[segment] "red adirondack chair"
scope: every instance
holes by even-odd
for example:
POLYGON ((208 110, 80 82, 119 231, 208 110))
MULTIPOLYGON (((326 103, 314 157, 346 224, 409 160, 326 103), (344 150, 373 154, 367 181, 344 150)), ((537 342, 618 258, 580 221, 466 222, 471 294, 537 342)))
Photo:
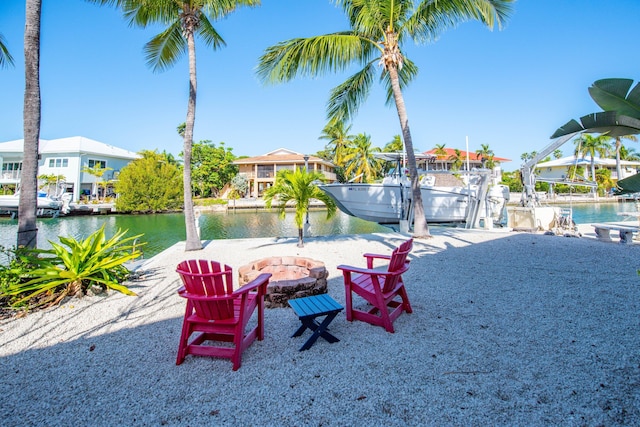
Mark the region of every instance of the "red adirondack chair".
POLYGON ((256 339, 264 340, 264 297, 271 274, 261 274, 256 279, 233 292, 232 268, 214 261, 200 260, 190 260, 179 263, 177 269, 184 286, 177 291, 179 295, 187 299, 186 307, 176 364, 180 365, 188 354, 203 356, 219 357, 231 359, 234 371, 241 367, 241 353, 256 339), (257 324, 249 330, 245 331, 249 321, 257 307, 257 324), (234 344, 225 346, 205 345, 204 342, 219 341, 234 344), (188 342, 193 333, 198 333, 193 340, 188 342))
POLYGON ((336 267, 343 271, 346 297, 346 316, 348 321, 359 320, 375 325, 384 327, 388 332, 394 333, 393 321, 403 312, 413 313, 401 275, 409 269, 409 261, 407 257, 412 248, 413 239, 409 239, 396 248, 391 255, 364 254, 367 260, 367 269, 343 265, 336 267), (368 311, 357 310, 353 308, 352 299, 352 292, 363 298, 373 307, 368 311), (374 269, 374 259, 390 260, 387 269, 374 269))

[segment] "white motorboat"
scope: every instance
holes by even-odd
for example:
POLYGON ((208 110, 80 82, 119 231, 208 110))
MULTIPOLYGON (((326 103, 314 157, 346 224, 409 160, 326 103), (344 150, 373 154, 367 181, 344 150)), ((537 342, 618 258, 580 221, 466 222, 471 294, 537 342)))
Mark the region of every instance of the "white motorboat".
MULTIPOLYGON (((465 223, 471 227, 477 226, 480 219, 494 223, 501 223, 506 220, 506 203, 509 197, 509 191, 506 186, 498 185, 489 188, 490 170, 475 170, 470 172, 456 172, 464 178, 453 185, 438 185, 436 175, 441 174, 453 175, 451 171, 428 171, 420 182, 421 193, 426 219, 428 223, 465 223)), ((360 183, 337 183, 318 186, 333 199, 340 210, 352 216, 382 224, 398 224, 404 220, 411 221, 412 209, 411 202, 412 198, 410 180, 400 172, 401 168, 396 166, 393 174, 384 178, 381 183, 364 184, 360 183)), ((383 159, 397 161, 402 157, 396 153, 384 153, 383 159)))
MULTIPOLYGON (((37 216, 58 216, 64 204, 64 202, 58 198, 52 197, 43 192, 39 192, 37 198, 37 216)), ((0 195, 0 212, 15 215, 17 212, 19 204, 19 191, 11 195, 0 195)))

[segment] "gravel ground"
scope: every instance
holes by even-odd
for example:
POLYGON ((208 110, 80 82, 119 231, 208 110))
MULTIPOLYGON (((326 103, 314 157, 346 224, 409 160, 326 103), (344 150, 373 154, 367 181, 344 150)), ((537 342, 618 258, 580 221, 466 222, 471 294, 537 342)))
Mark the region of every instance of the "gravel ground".
POLYGON ((585 238, 574 238, 510 232, 432 228, 433 239, 416 241, 405 281, 414 312, 396 319, 394 335, 362 322, 347 323, 343 312, 333 323, 330 331, 342 340, 332 345, 321 339, 307 352, 297 351, 308 336, 290 338, 300 323, 290 308, 267 310, 265 341, 255 343, 243 353, 242 367, 234 373, 228 360, 188 356, 181 366, 174 365, 185 302, 175 294, 180 282, 174 267, 183 258, 212 258, 236 268, 253 260, 272 255, 298 255, 324 261, 329 272, 329 295, 344 304, 344 289, 336 264, 363 265, 365 252, 388 253, 405 237, 396 233, 309 239, 303 248, 297 248, 295 239, 253 239, 210 241, 202 252, 185 253, 180 243, 145 263, 142 278, 129 284, 139 297, 119 295, 69 300, 58 308, 0 322, 0 422, 3 426, 160 425, 298 426, 407 425, 532 425, 595 426, 640 425, 640 276, 640 246, 601 242, 584 230, 585 238))

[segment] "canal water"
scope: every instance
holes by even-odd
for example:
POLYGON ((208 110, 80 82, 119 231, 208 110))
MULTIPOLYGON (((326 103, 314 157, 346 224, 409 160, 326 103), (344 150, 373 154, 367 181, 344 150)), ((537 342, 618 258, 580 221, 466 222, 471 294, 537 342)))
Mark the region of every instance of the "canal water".
MULTIPOLYGON (((108 235, 112 235, 117 229, 128 230, 128 235, 144 234, 140 241, 146 243, 143 249, 145 258, 152 256, 180 241, 186 240, 184 218, 182 214, 153 214, 149 215, 96 215, 38 219, 38 247, 43 248, 50 247, 48 241, 58 242, 57 236, 73 237, 79 240, 84 238, 104 225, 108 235)), ((219 212, 203 213, 199 220, 202 240, 262 237, 297 237, 298 233, 291 212, 282 220, 275 212, 253 211, 219 212)), ((333 219, 327 220, 325 211, 311 211, 309 217, 311 236, 362 234, 391 231, 387 227, 349 216, 339 211, 333 219)), ((622 221, 621 212, 636 212, 635 203, 614 203, 588 204, 572 205, 574 222, 581 224, 622 221)), ((0 220, 0 245, 8 248, 16 245, 17 221, 3 216, 0 220)))

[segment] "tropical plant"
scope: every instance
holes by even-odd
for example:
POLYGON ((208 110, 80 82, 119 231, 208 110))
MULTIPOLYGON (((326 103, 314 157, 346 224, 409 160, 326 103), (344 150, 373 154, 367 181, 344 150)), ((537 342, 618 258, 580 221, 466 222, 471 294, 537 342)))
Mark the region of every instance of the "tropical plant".
POLYGON ((384 152, 404 152, 404 143, 403 143, 401 135, 394 135, 393 139, 384 146, 382 150, 384 152))
POLYGON ((10 53, 6 46, 6 42, 2 34, 0 34, 0 68, 8 67, 9 65, 13 65, 13 58, 10 53))
POLYGON ((106 191, 106 186, 107 182, 104 180, 104 176, 105 172, 113 170, 113 168, 107 167, 102 167, 98 165, 93 167, 85 166, 82 167, 81 172, 86 173, 95 177, 96 178, 92 186, 92 194, 96 195, 97 198, 100 199, 99 195, 98 188, 104 188, 106 191))
POLYGON ((325 179, 324 175, 320 172, 296 168, 294 171, 286 169, 278 171, 274 185, 265 190, 264 195, 265 205, 270 210, 274 200, 277 200, 277 207, 280 217, 284 219, 286 215, 286 208, 293 206, 295 209, 294 221, 298 229, 298 247, 304 247, 303 234, 303 220, 308 211, 310 201, 313 199, 319 200, 325 204, 327 208, 327 214, 326 218, 329 219, 335 215, 337 208, 332 199, 316 185, 316 181, 322 181, 325 179))
POLYGON ((562 158, 563 154, 562 150, 558 149, 555 149, 552 154, 555 159, 559 159, 562 158))
POLYGON ((141 252, 132 243, 142 235, 125 237, 127 231, 118 230, 113 237, 107 239, 103 226, 82 241, 60 236, 60 244, 51 242, 52 249, 47 250, 35 249, 28 251, 16 252, 20 266, 18 271, 12 270, 21 276, 21 281, 9 283, 2 290, 6 296, 12 297, 11 306, 18 307, 26 304, 30 307, 57 304, 66 296, 82 296, 95 286, 102 290, 111 289, 129 295, 137 295, 126 286, 121 284, 130 273, 124 264, 140 256, 141 252))
POLYGON ((235 157, 232 152, 231 148, 225 147, 224 142, 218 147, 210 141, 201 141, 193 145, 192 150, 192 182, 194 193, 201 197, 218 197, 219 193, 231 180, 238 172, 238 167, 233 164, 235 157))
POLYGON ((167 25, 166 29, 151 39, 145 46, 147 64, 155 71, 162 71, 174 65, 186 51, 188 52, 189 74, 189 98, 183 140, 184 177, 183 182, 186 235, 185 251, 200 250, 202 246, 195 224, 195 214, 193 204, 191 176, 191 168, 193 137, 195 118, 197 84, 196 71, 196 56, 195 35, 200 36, 204 43, 215 50, 225 46, 225 42, 212 25, 213 21, 224 18, 240 6, 255 6, 260 4, 260 0, 87 0, 95 3, 113 5, 121 8, 131 24, 143 27, 156 24, 167 25))
POLYGON ((481 159, 483 166, 489 169, 493 169, 495 166, 494 156, 494 152, 490 148, 488 144, 481 144, 481 149, 476 150, 476 154, 479 159, 481 159))
POLYGON ((370 135, 360 133, 354 138, 353 145, 349 148, 349 152, 345 155, 346 173, 351 179, 357 182, 371 182, 379 176, 381 169, 381 161, 373 155, 381 151, 379 147, 372 146, 370 135))
POLYGON ((364 67, 331 91, 327 112, 330 120, 350 120, 357 112, 359 106, 367 97, 374 80, 377 65, 381 66, 380 80, 384 85, 387 92, 387 103, 395 103, 406 151, 414 201, 414 237, 430 237, 423 206, 414 150, 402 91, 418 73, 418 67, 404 55, 400 47, 406 40, 411 39, 418 43, 433 41, 445 30, 467 20, 478 20, 492 28, 496 23, 500 26, 510 11, 513 0, 333 0, 346 13, 351 29, 326 35, 288 40, 269 47, 259 60, 258 74, 264 81, 273 82, 289 81, 298 75, 314 76, 326 72, 344 71, 356 64, 364 67))
POLYGON ((627 146, 622 145, 620 149, 620 154, 621 160, 636 161, 640 161, 640 155, 635 149, 626 147, 627 146))
POLYGON ((620 135, 612 138, 615 142, 615 151, 616 167, 617 179, 623 179, 622 175, 621 160, 622 160, 621 153, 621 149, 623 148, 622 141, 623 138, 634 142, 638 142, 638 138, 634 135, 620 135))
POLYGON ((591 134, 583 134, 574 140, 576 146, 575 155, 584 158, 588 155, 590 156, 591 173, 591 177, 594 182, 596 181, 595 170, 595 157, 597 153, 600 157, 604 157, 606 153, 610 148, 608 141, 610 138, 605 134, 595 136, 591 134))
POLYGON ((337 166, 344 167, 344 157, 348 151, 348 147, 352 144, 353 136, 349 134, 352 125, 346 126, 343 120, 333 120, 325 126, 319 139, 328 140, 327 149, 331 156, 329 160, 337 166))
POLYGON ((39 189, 44 190, 45 188, 48 195, 54 194, 55 196, 57 193, 58 187, 62 185, 65 182, 66 178, 64 175, 48 174, 42 174, 37 177, 39 182, 39 189), (52 186, 54 190, 52 192, 52 186))
POLYGON ((116 209, 120 212, 160 212, 179 209, 182 205, 183 194, 182 179, 182 171, 177 165, 169 162, 165 156, 154 151, 141 151, 142 157, 131 162, 121 170, 114 188, 118 194, 116 201, 116 209))
POLYGON ((447 155, 447 151, 445 148, 446 144, 436 144, 434 148, 434 154, 436 155, 438 160, 440 160, 441 164, 442 170, 445 170, 445 163, 447 155))
POLYGON ((25 74, 25 88, 23 118, 24 138, 23 156, 18 213, 17 247, 35 248, 37 244, 37 233, 36 220, 38 183, 37 179, 41 113, 41 101, 39 71, 40 57, 40 38, 41 0, 26 0, 26 21, 24 35, 25 74))
POLYGON ((234 197, 235 198, 243 197, 247 193, 249 184, 248 185, 248 180, 246 176, 242 174, 238 174, 233 177, 230 183, 234 197))
POLYGON ((449 156, 448 160, 452 162, 451 169, 451 170, 455 171, 459 171, 462 167, 467 156, 462 154, 461 150, 457 149, 454 149, 454 153, 449 156))

